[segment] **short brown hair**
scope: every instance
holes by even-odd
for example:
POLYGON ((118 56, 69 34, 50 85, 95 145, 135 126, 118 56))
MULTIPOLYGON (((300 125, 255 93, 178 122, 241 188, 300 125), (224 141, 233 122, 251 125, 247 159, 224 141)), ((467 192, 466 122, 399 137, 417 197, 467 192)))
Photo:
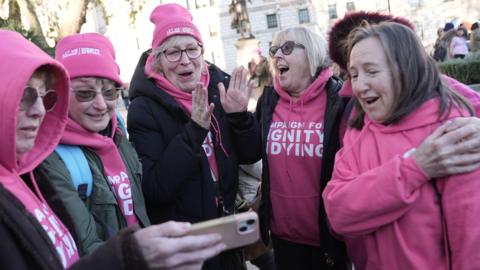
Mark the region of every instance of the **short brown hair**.
MULTIPOLYGON (((439 116, 447 117, 453 105, 467 109, 473 116, 473 109, 467 100, 449 88, 441 79, 440 73, 433 59, 427 54, 420 41, 413 30, 401 24, 392 22, 384 22, 374 25, 365 22, 354 30, 349 34, 347 54, 349 59, 353 47, 359 42, 365 39, 373 37, 379 40, 383 47, 391 73, 394 96, 393 106, 390 115, 383 123, 386 125, 398 122, 413 111, 419 107, 426 101, 434 97, 439 97, 440 101, 439 112, 439 116)), ((359 129, 363 127, 363 119, 365 114, 358 101, 355 101, 356 108, 359 113, 353 117, 349 124, 353 127, 359 129)))

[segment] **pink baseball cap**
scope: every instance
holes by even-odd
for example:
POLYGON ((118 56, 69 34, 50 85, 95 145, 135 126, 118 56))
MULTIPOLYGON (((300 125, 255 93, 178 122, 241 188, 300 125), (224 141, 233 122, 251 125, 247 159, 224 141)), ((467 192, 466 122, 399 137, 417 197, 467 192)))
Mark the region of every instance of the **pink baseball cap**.
POLYGON ((193 23, 191 13, 187 9, 180 5, 171 3, 157 6, 152 12, 150 18, 151 21, 155 26, 152 43, 152 48, 155 48, 162 44, 165 40, 172 36, 179 35, 189 35, 195 38, 199 42, 203 44, 201 35, 198 29, 193 23))
POLYGON ((115 60, 115 52, 112 43, 105 37, 97 33, 85 33, 83 34, 73 34, 62 39, 58 44, 55 51, 55 59, 62 63, 67 70, 71 79, 82 77, 100 77, 112 80, 118 84, 123 86, 123 83, 119 76, 120 70, 118 65, 115 60))

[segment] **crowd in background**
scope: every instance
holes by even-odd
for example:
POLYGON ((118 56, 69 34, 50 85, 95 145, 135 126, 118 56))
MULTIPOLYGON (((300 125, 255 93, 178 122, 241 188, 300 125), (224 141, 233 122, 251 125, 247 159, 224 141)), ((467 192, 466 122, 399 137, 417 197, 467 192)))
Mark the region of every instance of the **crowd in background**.
POLYGON ((476 22, 471 25, 470 33, 464 24, 460 24, 456 29, 453 23, 449 22, 444 27, 437 30, 437 37, 432 55, 436 61, 442 62, 451 59, 464 59, 469 53, 476 53, 480 51, 480 35, 479 22, 476 22))

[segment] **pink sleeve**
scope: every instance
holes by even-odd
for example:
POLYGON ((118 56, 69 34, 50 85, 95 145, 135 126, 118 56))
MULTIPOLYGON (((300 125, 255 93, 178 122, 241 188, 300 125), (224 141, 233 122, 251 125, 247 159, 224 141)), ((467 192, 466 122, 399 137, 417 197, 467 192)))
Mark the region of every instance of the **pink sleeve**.
POLYGON ((442 198, 450 246, 452 254, 452 261, 453 269, 462 269, 467 270, 480 269, 480 175, 480 171, 478 170, 473 173, 453 176, 449 178, 445 181, 445 187, 443 190, 442 198))
POLYGON ((442 78, 448 85, 460 94, 466 98, 467 98, 473 107, 477 117, 480 116, 480 93, 477 92, 466 85, 446 75, 443 75, 442 78))
MULTIPOLYGON (((333 230, 341 235, 348 236, 362 235, 375 231, 380 227, 397 219, 407 212, 420 195, 420 187, 428 182, 428 178, 423 171, 416 164, 412 158, 404 158, 397 156, 380 166, 364 172, 359 172, 354 168, 358 161, 353 153, 344 148, 337 153, 333 175, 323 193, 323 197, 327 215, 333 230)), ((344 145, 350 145, 346 141, 344 145)))

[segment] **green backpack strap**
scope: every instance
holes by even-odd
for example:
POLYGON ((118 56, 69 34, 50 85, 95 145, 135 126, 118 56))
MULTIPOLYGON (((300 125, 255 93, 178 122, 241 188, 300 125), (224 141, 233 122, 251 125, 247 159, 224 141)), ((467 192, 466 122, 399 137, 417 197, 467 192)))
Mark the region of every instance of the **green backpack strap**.
POLYGON ((79 146, 59 144, 55 149, 55 151, 60 157, 62 159, 68 170, 72 180, 72 184, 77 191, 79 196, 83 200, 85 200, 91 195, 93 186, 93 177, 87 160, 83 152, 79 146))

